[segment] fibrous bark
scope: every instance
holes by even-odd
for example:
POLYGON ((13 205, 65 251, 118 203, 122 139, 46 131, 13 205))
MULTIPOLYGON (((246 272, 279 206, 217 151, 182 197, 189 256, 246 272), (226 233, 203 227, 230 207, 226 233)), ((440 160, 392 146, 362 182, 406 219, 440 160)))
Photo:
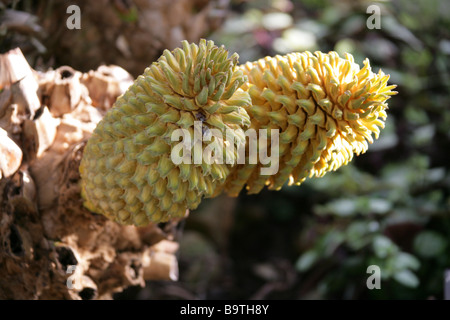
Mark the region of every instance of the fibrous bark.
POLYGON ((94 71, 82 73, 67 66, 41 73, 31 70, 20 52, 15 50, 0 56, 0 62, 10 59, 10 55, 18 55, 13 59, 20 60, 20 64, 10 65, 7 69, 17 67, 30 69, 26 74, 28 84, 19 84, 24 78, 5 81, 0 89, 0 171, 0 299, 107 299, 128 286, 144 285, 146 280, 177 280, 178 274, 176 254, 178 247, 176 240, 177 220, 164 225, 152 224, 144 228, 122 226, 99 215, 93 214, 84 207, 80 198, 79 175, 78 169, 85 143, 98 122, 120 94, 132 83, 132 77, 122 68, 115 66, 103 66, 94 71))

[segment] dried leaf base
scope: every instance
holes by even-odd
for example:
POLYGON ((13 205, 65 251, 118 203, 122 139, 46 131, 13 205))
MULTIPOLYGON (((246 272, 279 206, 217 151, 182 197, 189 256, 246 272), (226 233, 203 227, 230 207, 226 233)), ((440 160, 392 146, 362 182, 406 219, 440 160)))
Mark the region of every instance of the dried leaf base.
POLYGON ((15 61, 20 60, 20 64, 10 65, 0 71, 14 73, 10 68, 20 67, 20 71, 28 69, 26 82, 0 74, 1 79, 7 79, 0 90, 0 190, 0 299, 111 299, 115 293, 134 285, 144 286, 147 280, 178 280, 178 274, 176 233, 178 222, 174 221, 164 225, 153 225, 143 228, 119 225, 100 215, 93 214, 83 207, 80 194, 78 169, 85 142, 103 115, 116 99, 132 82, 132 77, 118 66, 104 66, 84 74, 67 67, 40 73, 31 70, 20 52, 16 50, 0 56, 0 63, 9 60, 12 53, 15 61), (36 108, 36 95, 40 101, 36 108))

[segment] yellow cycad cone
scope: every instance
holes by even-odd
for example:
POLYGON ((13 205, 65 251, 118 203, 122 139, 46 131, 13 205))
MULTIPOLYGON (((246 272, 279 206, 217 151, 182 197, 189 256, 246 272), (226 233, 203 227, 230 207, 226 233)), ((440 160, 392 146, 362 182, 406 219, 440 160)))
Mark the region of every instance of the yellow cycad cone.
POLYGON ((320 177, 329 171, 333 171, 352 160, 354 154, 358 155, 365 152, 373 139, 372 135, 377 138, 386 118, 387 100, 394 93, 395 85, 387 86, 389 76, 380 71, 376 74, 371 71, 369 62, 366 58, 361 69, 349 53, 342 59, 335 51, 327 54, 319 52, 290 53, 284 56, 267 57, 241 66, 250 81, 242 87, 249 92, 252 100, 252 106, 246 107, 251 119, 251 129, 279 129, 279 145, 278 172, 273 175, 262 175, 260 169, 266 165, 261 164, 249 165, 248 158, 245 165, 238 165, 229 176, 223 188, 229 195, 236 196, 246 184, 247 193, 257 193, 266 185, 271 189, 279 190, 285 183, 299 185, 308 177, 320 177))
POLYGON ((215 129, 222 131, 232 128, 234 136, 234 150, 245 141, 244 131, 250 124, 249 116, 245 110, 252 103, 249 94, 240 88, 248 79, 236 65, 238 58, 237 53, 228 58, 228 51, 210 41, 201 40, 199 45, 183 42, 183 48, 178 48, 171 52, 167 50, 156 62, 152 64, 116 102, 100 122, 86 145, 80 167, 82 195, 85 200, 85 206, 94 212, 102 214, 122 224, 146 225, 150 222, 166 221, 174 217, 183 217, 187 209, 195 209, 203 197, 210 197, 219 186, 223 185, 237 156, 235 152, 227 152, 228 162, 210 157, 208 162, 198 151, 205 151, 212 142, 217 146, 216 150, 224 150, 226 143, 222 136, 210 134, 215 129), (210 141, 206 141, 205 136, 209 136, 210 141), (178 153, 173 153, 175 147, 178 153))

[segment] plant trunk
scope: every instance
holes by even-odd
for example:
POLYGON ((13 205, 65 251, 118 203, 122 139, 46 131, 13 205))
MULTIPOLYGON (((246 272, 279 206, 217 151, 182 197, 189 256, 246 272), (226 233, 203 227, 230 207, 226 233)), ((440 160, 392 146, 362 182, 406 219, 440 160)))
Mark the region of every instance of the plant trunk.
POLYGON ((134 78, 119 66, 103 66, 94 71, 82 73, 69 67, 63 67, 43 73, 36 72, 30 68, 20 50, 15 49, 0 56, 0 158, 0 299, 112 299, 115 292, 119 292, 129 286, 144 285, 146 280, 178 280, 178 270, 176 254, 178 249, 177 236, 177 225, 182 221, 175 221, 162 225, 151 225, 141 228, 120 225, 85 209, 80 194, 78 169, 84 145, 98 122, 120 94, 124 93, 134 78))

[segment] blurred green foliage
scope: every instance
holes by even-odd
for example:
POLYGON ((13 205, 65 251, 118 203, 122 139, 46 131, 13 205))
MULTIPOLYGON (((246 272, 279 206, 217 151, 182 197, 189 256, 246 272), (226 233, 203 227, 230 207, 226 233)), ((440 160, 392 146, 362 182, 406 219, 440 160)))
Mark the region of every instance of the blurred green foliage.
POLYGON ((412 299, 443 298, 443 272, 450 264, 450 1, 403 0, 381 1, 310 1, 266 0, 261 1, 234 1, 234 11, 223 28, 210 37, 240 54, 241 62, 256 60, 265 56, 305 50, 348 52, 354 55, 356 62, 361 63, 367 56, 375 72, 380 68, 391 76, 390 83, 397 84, 398 95, 389 100, 388 122, 379 139, 370 147, 367 153, 356 158, 348 165, 319 179, 309 179, 302 186, 286 187, 278 192, 264 192, 257 196, 240 195, 235 215, 235 225, 229 250, 238 271, 246 275, 235 277, 241 291, 232 297, 246 298, 267 280, 243 264, 272 264, 277 271, 276 260, 288 259, 297 275, 286 287, 271 290, 264 297, 270 298, 319 299, 412 299), (381 29, 370 29, 366 27, 367 7, 373 3, 381 9, 381 29), (369 290, 366 285, 369 265, 378 265, 381 270, 381 289, 369 290))

